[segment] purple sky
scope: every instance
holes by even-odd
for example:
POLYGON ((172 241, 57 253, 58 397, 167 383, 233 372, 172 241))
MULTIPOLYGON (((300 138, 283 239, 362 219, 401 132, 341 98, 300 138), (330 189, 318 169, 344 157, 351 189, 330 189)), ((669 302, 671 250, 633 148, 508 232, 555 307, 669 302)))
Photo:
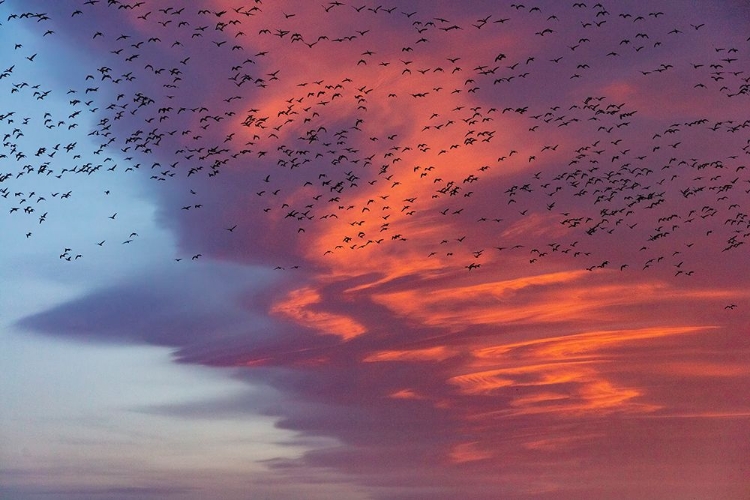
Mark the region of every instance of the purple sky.
POLYGON ((9 402, 0 412, 0 496, 11 498, 274 498, 453 499, 744 498, 750 494, 749 336, 750 136, 750 8, 743 2, 465 2, 399 1, 383 5, 353 2, 191 1, 49 1, 1 3, 0 200, 3 227, 0 344, 8 378, 0 384, 0 396, 9 402))

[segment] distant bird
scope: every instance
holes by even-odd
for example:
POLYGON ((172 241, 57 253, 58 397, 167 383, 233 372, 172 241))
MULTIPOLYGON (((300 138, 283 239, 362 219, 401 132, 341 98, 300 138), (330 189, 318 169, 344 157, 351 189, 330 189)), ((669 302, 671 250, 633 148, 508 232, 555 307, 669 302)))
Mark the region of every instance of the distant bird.
MULTIPOLYGON (((729 258, 743 251, 750 234, 746 159, 750 146, 745 141, 750 122, 736 115, 750 91, 746 53, 708 19, 672 6, 638 7, 613 17, 601 4, 573 3, 540 17, 541 7, 512 4, 512 18, 501 18, 484 2, 466 2, 461 22, 442 17, 440 2, 405 11, 381 5, 350 5, 334 0, 306 13, 261 8, 260 1, 223 10, 162 5, 152 10, 143 1, 85 0, 77 11, 66 11, 49 30, 47 14, 27 12, 20 5, 10 8, 7 24, 20 23, 37 34, 39 55, 64 39, 59 32, 93 43, 107 58, 70 68, 72 86, 58 107, 42 105, 54 89, 42 70, 28 71, 36 58, 16 42, 0 75, 0 87, 25 111, 0 110, 2 213, 20 223, 33 212, 45 229, 61 219, 49 217, 72 195, 61 190, 94 174, 103 182, 123 182, 125 174, 188 190, 195 199, 172 208, 197 229, 225 208, 255 217, 269 239, 296 249, 302 238, 323 242, 325 254, 339 252, 366 259, 394 245, 413 246, 429 256, 472 256, 472 249, 498 244, 503 256, 548 233, 563 233, 572 240, 593 237, 591 252, 559 241, 530 260, 537 265, 568 258, 573 266, 594 270, 636 255, 648 270, 674 265, 680 280, 692 274, 697 255, 715 246, 729 258), (689 118, 670 112, 695 98, 716 103, 705 116, 689 118), (283 50, 302 46, 315 66, 288 65, 283 50), (520 52, 494 43, 509 26, 519 38, 520 52), (682 63, 691 76, 673 93, 664 92, 682 63), (98 27, 133 26, 133 34, 105 35, 98 27), (382 26, 401 23, 420 33, 411 38, 382 26), (372 38, 393 37, 382 49, 363 45, 372 38), (635 86, 630 94, 611 91, 613 82, 635 86), (383 120, 383 110, 398 110, 403 121, 383 120), (567 147, 551 141, 564 126, 567 147), (423 240, 425 228, 440 234, 432 244, 423 240), (539 36, 554 40, 541 49, 530 40, 539 36), (348 212, 359 214, 351 227, 340 223, 348 212), (462 45, 470 22, 475 45, 462 45), (695 144, 719 144, 723 147, 695 151, 695 144), (227 204, 212 204, 210 196, 227 198, 227 204), (494 231, 475 225, 492 220, 494 231), (701 50, 708 41, 707 32, 715 52, 701 50), (635 74, 651 81, 636 86, 635 74), (535 26, 529 33, 517 31, 518 26, 535 26), (325 31, 339 25, 348 27, 341 32, 325 31), (695 241, 693 254, 682 244, 695 241), (301 26, 317 26, 313 36, 301 26), (146 51, 166 41, 162 51, 146 51), (512 241, 486 241, 499 235, 512 241), (653 103, 643 119, 644 102, 653 103), (513 228, 522 219, 526 232, 513 228), (394 199, 413 200, 396 206, 394 199)), ((470 270, 503 264, 485 260, 462 266, 470 270)))

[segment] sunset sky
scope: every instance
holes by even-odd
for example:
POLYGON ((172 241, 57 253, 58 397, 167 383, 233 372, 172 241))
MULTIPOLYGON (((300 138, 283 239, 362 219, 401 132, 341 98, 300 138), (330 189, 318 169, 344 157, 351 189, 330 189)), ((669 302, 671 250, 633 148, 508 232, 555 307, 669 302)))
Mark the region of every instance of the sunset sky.
POLYGON ((394 0, 389 3, 339 1, 7 0, 0 2, 0 223, 0 499, 397 499, 740 499, 750 497, 750 7, 743 0, 560 2, 394 0))

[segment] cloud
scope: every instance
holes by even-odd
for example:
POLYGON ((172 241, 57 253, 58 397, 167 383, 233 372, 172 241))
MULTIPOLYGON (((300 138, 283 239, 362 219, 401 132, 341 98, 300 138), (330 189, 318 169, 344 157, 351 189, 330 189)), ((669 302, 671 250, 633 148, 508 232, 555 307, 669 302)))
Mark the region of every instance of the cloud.
MULTIPOLYGON (((738 248, 745 241, 742 161, 742 106, 720 106, 730 98, 714 87, 705 100, 693 85, 711 76, 669 56, 711 63, 716 57, 695 27, 683 26, 679 39, 665 34, 673 22, 684 23, 678 3, 666 5, 668 22, 630 2, 609 11, 541 2, 539 12, 486 2, 414 4, 418 12, 344 3, 242 6, 217 1, 179 15, 159 10, 91 5, 83 26, 62 6, 52 6, 62 39, 113 69, 91 71, 100 86, 97 137, 111 133, 158 207, 158 221, 176 237, 180 261, 107 286, 21 320, 17 325, 29 331, 86 342, 143 343, 173 348, 177 362, 233 368, 234 377, 268 389, 254 396, 153 409, 170 416, 267 414, 305 439, 327 438, 332 445, 268 464, 277 471, 333 470, 382 498, 585 497, 569 477, 583 477, 589 496, 668 491, 656 475, 666 470, 674 480, 690 456, 704 483, 714 485, 744 448, 710 425, 728 415, 745 416, 742 395, 749 375, 726 352, 745 352, 746 312, 724 307, 747 299, 738 248), (702 415, 694 440, 671 427, 668 415, 702 415), (726 455, 712 466, 702 453, 719 440, 726 455), (635 462, 649 456, 656 438, 662 455, 644 463, 647 474, 635 462), (624 14, 643 13, 642 25, 624 14)), ((738 90, 740 75, 720 75, 738 90)), ((721 29, 708 38, 724 47, 721 29)), ((112 495, 138 494, 126 488, 112 495)))
POLYGON ((260 312, 238 307, 242 294, 257 294, 263 283, 274 286, 268 272, 249 268, 215 264, 207 265, 200 271, 185 275, 175 268, 171 270, 157 270, 113 286, 92 291, 78 298, 54 307, 46 311, 22 318, 17 324, 20 328, 50 335, 86 341, 121 343, 141 343, 174 347, 183 347, 231 342, 232 338, 256 331, 256 341, 268 335, 262 330, 272 325, 260 312), (221 288, 216 286, 217 278, 224 284, 221 288), (207 283, 211 283, 211 292, 207 293, 207 283))

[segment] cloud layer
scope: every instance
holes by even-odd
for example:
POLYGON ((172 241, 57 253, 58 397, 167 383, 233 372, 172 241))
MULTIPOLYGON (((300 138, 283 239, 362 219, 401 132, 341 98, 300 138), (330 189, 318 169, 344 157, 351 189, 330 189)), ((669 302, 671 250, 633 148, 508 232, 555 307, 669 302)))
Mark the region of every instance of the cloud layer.
MULTIPOLYGON (((26 330, 78 341, 160 345, 171 348, 180 363, 234 368, 239 379, 271 389, 257 400, 211 401, 153 409, 167 415, 268 414, 303 438, 327 438, 338 445, 312 450, 298 460, 280 459, 265 465, 294 479, 318 470, 334 484, 343 477, 372 498, 660 498, 689 494, 726 499, 748 490, 741 458, 748 456, 747 367, 748 277, 742 273, 747 235, 748 63, 744 27, 726 4, 709 2, 688 11, 677 1, 653 7, 632 1, 610 6, 540 2, 538 7, 476 1, 453 5, 403 1, 392 7, 338 2, 301 6, 293 2, 241 4, 219 0, 197 6, 154 7, 142 2, 87 2, 76 8, 30 2, 31 15, 7 21, 50 28, 55 41, 75 47, 92 62, 53 85, 56 92, 74 91, 59 134, 75 134, 76 111, 92 118, 101 149, 75 159, 77 145, 60 154, 77 166, 65 172, 53 157, 48 166, 61 180, 101 171, 136 177, 158 208, 158 220, 177 240, 178 254, 162 268, 98 289, 18 322, 26 330)), ((23 217, 32 213, 9 193, 9 215, 23 217)), ((2 126, 22 146, 7 115, 2 126)), ((18 53, 19 69, 37 63, 18 53)), ((34 100, 33 90, 22 87, 13 92, 34 100)), ((72 249, 59 260, 79 260, 72 249)), ((26 189, 19 198, 39 200, 26 189)))

